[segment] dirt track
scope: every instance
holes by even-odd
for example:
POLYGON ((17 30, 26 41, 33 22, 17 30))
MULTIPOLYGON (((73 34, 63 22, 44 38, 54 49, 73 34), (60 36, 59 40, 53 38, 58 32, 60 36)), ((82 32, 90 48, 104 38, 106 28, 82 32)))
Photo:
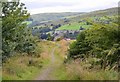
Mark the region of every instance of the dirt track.
POLYGON ((56 79, 53 75, 52 77, 52 73, 53 73, 55 69, 58 69, 61 63, 58 63, 58 61, 61 61, 57 59, 54 53, 56 48, 60 45, 57 45, 57 46, 53 48, 50 54, 50 57, 51 59, 49 64, 43 68, 43 69, 40 73, 40 75, 35 79, 38 80, 56 80, 56 79), (57 63, 56 64, 56 62, 57 62, 57 63))

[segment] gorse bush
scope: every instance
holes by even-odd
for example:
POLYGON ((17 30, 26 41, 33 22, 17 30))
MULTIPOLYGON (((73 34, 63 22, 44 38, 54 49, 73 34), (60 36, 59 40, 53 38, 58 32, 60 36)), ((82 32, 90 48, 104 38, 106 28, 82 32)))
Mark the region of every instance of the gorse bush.
POLYGON ((120 30, 118 30, 118 24, 112 22, 109 24, 97 23, 93 22, 92 24, 93 26, 91 28, 81 32, 78 36, 76 41, 74 42, 69 46, 71 48, 67 51, 69 51, 69 56, 74 58, 74 57, 79 55, 79 57, 84 58, 90 57, 95 58, 97 58, 99 61, 94 62, 98 64, 101 65, 101 68, 106 69, 106 67, 109 67, 109 69, 116 68, 117 68, 118 61, 119 57, 120 49, 120 41, 118 35, 120 32, 120 30))
POLYGON ((21 52, 25 52, 29 54, 32 52, 35 52, 35 49, 37 45, 35 44, 36 42, 36 38, 33 37, 31 33, 31 30, 27 27, 26 23, 22 23, 27 19, 28 19, 30 15, 27 11, 26 7, 25 6, 24 8, 25 4, 18 2, 3 2, 2 5, 2 43, 3 41, 2 46, 3 59, 12 56, 10 55, 14 55, 12 54, 17 51, 18 53, 18 51, 21 52))

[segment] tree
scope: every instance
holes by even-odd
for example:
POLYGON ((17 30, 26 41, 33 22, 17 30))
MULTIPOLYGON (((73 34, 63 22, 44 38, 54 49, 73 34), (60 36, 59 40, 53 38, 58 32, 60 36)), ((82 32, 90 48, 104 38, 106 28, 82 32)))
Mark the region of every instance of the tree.
POLYGON ((53 38, 49 32, 47 35, 47 40, 48 40, 52 41, 53 39, 53 38))
POLYGON ((86 54, 88 50, 89 51, 91 48, 88 44, 88 43, 85 39, 86 35, 85 37, 85 31, 82 31, 78 36, 75 42, 73 42, 70 46, 69 53, 71 57, 74 56, 82 54, 86 54))
POLYGON ((30 32, 30 30, 29 32, 26 24, 27 23, 22 23, 27 19, 28 19, 30 15, 27 11, 26 7, 25 6, 24 8, 25 4, 18 2, 3 2, 2 5, 2 36, 3 34, 2 39, 2 43, 3 41, 2 45, 3 59, 6 57, 10 57, 15 51, 25 52, 28 51, 25 46, 29 47, 33 46, 34 42, 35 43, 32 39, 33 38, 30 32), (26 44, 30 43, 29 44, 29 45, 26 44))
POLYGON ((117 63, 119 58, 120 58, 120 37, 119 39, 120 30, 118 28, 118 24, 114 23, 114 22, 109 24, 97 23, 93 22, 92 24, 93 26, 89 29, 85 30, 81 32, 80 33, 77 38, 75 42, 70 45, 69 54, 70 57, 77 56, 82 57, 78 55, 83 55, 84 53, 84 56, 81 56, 87 59, 87 57, 90 57, 95 58, 100 61, 95 61, 95 63, 97 63, 104 69, 108 66, 109 66, 111 70, 112 68, 117 67, 117 63))

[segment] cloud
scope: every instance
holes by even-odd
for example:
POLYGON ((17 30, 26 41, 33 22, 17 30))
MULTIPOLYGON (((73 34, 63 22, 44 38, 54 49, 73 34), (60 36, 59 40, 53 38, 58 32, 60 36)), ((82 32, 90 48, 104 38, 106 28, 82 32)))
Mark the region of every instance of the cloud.
POLYGON ((31 14, 41 13, 56 12, 87 12, 95 10, 104 9, 112 7, 116 7, 119 1, 120 0, 29 0, 31 1, 25 0, 21 0, 21 2, 25 3, 28 9, 31 14))

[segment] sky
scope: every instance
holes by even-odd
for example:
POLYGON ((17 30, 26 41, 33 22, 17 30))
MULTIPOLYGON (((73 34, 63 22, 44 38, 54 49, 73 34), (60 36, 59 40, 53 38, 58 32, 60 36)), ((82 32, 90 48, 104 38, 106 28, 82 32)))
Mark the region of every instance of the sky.
POLYGON ((88 12, 92 11, 105 9, 113 7, 117 7, 118 5, 119 0, 28 0, 30 1, 26 0, 21 0, 21 2, 25 3, 25 5, 27 8, 30 14, 45 13, 53 13, 68 12, 88 12))

